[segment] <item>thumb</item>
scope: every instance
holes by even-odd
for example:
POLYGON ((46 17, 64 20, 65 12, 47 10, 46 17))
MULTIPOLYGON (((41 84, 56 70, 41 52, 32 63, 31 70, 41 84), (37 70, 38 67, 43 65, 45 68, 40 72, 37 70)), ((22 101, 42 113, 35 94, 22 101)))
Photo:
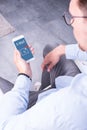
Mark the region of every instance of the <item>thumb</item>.
POLYGON ((14 60, 15 62, 18 58, 19 60, 19 57, 21 57, 20 53, 16 48, 14 51, 14 60))

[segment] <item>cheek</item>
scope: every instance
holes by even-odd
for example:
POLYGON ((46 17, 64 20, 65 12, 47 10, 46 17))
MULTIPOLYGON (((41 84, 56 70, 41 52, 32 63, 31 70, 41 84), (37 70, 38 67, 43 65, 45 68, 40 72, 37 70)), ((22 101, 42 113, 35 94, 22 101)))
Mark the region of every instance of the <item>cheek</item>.
POLYGON ((77 41, 82 42, 84 41, 87 42, 87 26, 83 26, 80 22, 80 24, 74 25, 73 28, 73 32, 75 37, 77 41))
POLYGON ((84 28, 78 27, 80 28, 73 29, 73 32, 78 44, 79 44, 82 49, 87 51, 87 31, 86 27, 84 28))
POLYGON ((73 32, 75 37, 78 42, 79 38, 82 38, 83 29, 82 20, 80 19, 75 19, 73 25, 72 24, 73 30, 73 32))
POLYGON ((73 32, 76 39, 78 41, 82 39, 82 33, 80 29, 81 28, 73 28, 73 32))

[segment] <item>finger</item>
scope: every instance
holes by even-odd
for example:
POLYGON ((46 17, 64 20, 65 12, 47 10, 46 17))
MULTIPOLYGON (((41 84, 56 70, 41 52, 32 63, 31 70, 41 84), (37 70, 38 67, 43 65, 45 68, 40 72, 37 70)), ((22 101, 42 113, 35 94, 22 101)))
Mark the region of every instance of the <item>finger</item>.
POLYGON ((44 59, 41 65, 42 70, 45 70, 46 62, 46 60, 44 59))
POLYGON ((14 51, 14 61, 16 61, 21 58, 21 56, 20 52, 16 49, 14 51))
POLYGON ((44 59, 41 66, 42 68, 43 71, 45 69, 47 64, 46 59, 44 59))
POLYGON ((35 53, 34 48, 29 49, 31 50, 32 54, 34 54, 35 53))
POLYGON ((45 64, 43 62, 41 65, 42 71, 46 70, 45 69, 45 64))
POLYGON ((16 60, 17 55, 18 57, 18 52, 16 48, 14 51, 14 57, 16 60))
POLYGON ((14 61, 16 64, 17 54, 17 49, 15 49, 14 52, 14 61))
POLYGON ((47 70, 48 67, 50 63, 48 64, 45 63, 47 62, 43 62, 41 66, 42 70, 47 70))
POLYGON ((29 44, 28 46, 30 49, 31 50, 33 48, 32 45, 29 44))
POLYGON ((29 44, 29 47, 32 53, 33 55, 34 53, 34 47, 33 49, 32 45, 29 44))
POLYGON ((30 49, 32 46, 31 44, 28 45, 30 49))
POLYGON ((47 71, 50 72, 53 67, 53 65, 54 64, 50 63, 47 68, 47 71))
POLYGON ((20 57, 20 53, 16 48, 14 51, 15 55, 19 55, 20 57))

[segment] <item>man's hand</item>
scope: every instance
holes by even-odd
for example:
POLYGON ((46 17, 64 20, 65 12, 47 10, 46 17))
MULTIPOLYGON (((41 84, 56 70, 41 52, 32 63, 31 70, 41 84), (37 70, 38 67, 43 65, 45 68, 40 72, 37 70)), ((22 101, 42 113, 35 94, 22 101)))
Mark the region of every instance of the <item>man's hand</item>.
POLYGON ((60 45, 54 49, 46 55, 42 63, 42 70, 47 69, 48 72, 50 72, 50 71, 57 63, 60 59, 61 56, 65 54, 65 46, 64 45, 60 45))
MULTIPOLYGON (((28 64, 25 60, 24 61, 22 57, 21 59, 21 56, 18 50, 15 49, 14 54, 14 61, 17 68, 19 72, 20 73, 24 73, 28 75, 28 77, 29 75, 31 79, 32 77, 32 73, 31 68, 29 62, 28 64)), ((33 53, 34 53, 34 49, 30 46, 29 47, 32 52, 33 53)))

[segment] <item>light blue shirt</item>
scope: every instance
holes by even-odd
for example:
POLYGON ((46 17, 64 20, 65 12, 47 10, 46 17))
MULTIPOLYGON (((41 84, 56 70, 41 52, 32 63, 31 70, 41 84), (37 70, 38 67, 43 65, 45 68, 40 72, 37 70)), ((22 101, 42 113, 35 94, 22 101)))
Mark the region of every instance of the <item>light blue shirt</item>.
POLYGON ((49 95, 46 94, 45 98, 42 98, 42 100, 37 101, 36 105, 34 105, 31 109, 27 110, 28 100, 28 95, 31 84, 31 82, 27 77, 23 76, 22 75, 17 78, 15 85, 12 91, 8 92, 4 97, 1 103, 0 104, 0 130, 87 130, 87 75, 83 74, 80 74, 75 77, 76 78, 65 77, 67 76, 61 77, 56 79, 56 83, 58 80, 62 82, 63 86, 65 86, 64 88, 59 90, 56 89, 50 92, 48 90, 49 95))
POLYGON ((71 45, 67 45, 65 51, 67 60, 68 59, 79 60, 83 61, 81 60, 86 61, 87 61, 87 52, 86 51, 82 51, 78 46, 78 44, 69 44, 71 45))
POLYGON ((31 83, 30 79, 22 75, 20 75, 17 79, 13 89, 11 91, 4 95, 3 99, 0 102, 0 130, 87 130, 87 75, 83 73, 81 73, 74 77, 75 78, 68 76, 61 76, 55 79, 56 87, 56 89, 48 90, 49 91, 42 93, 44 94, 40 94, 36 104, 31 108, 27 110, 26 110, 28 105, 29 99, 29 91, 31 87, 31 83))
POLYGON ((66 48, 66 58, 69 59, 73 59, 80 70, 81 72, 87 74, 87 52, 86 51, 82 51, 78 46, 78 44, 70 44, 72 45, 67 45, 66 48))

